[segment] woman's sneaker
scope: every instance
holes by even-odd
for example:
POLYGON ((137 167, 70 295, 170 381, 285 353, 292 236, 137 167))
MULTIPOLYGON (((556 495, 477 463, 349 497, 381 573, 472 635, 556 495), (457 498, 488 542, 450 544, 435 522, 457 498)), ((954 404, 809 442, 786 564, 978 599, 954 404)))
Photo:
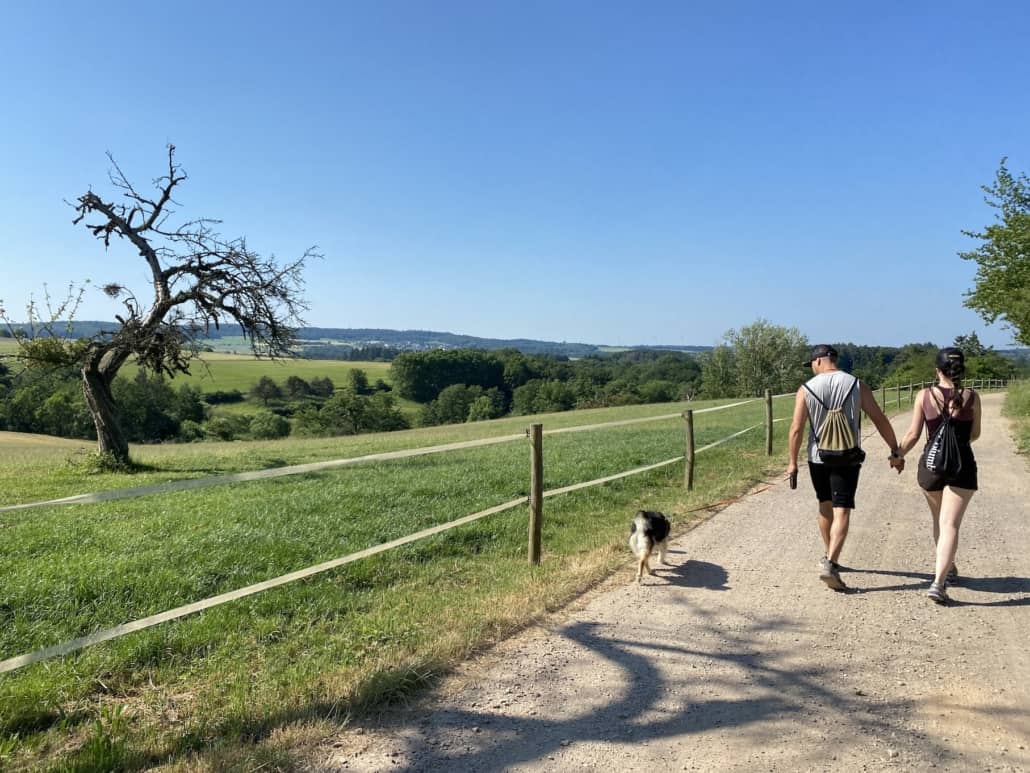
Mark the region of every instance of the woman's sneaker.
POLYGON ((959 574, 956 566, 953 564, 946 575, 945 582, 946 585, 957 584, 959 579, 959 574))
POLYGON ((926 596, 936 603, 942 605, 946 604, 951 600, 947 594, 945 586, 934 582, 932 582, 926 596))
POLYGON ((831 561, 827 557, 823 557, 819 563, 820 578, 827 586, 836 591, 844 591, 848 588, 839 576, 839 565, 831 561))

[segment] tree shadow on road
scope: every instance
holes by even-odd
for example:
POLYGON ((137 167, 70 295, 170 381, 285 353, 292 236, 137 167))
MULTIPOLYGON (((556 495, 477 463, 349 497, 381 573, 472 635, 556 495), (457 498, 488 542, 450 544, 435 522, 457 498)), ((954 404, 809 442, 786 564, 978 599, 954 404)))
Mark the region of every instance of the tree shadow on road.
MULTIPOLYGON (((701 621, 691 639, 682 645, 610 636, 608 625, 583 621, 552 631, 556 650, 566 649, 569 642, 600 656, 606 664, 596 666, 596 679, 569 687, 565 716, 554 717, 554 702, 541 701, 539 705, 550 716, 536 716, 532 695, 521 696, 516 710, 493 705, 494 711, 452 704, 433 711, 433 722, 418 727, 384 727, 392 746, 404 749, 391 754, 391 770, 408 772, 444 770, 487 771, 516 768, 525 764, 559 759, 566 747, 583 744, 603 745, 611 770, 621 769, 615 755, 651 741, 694 736, 718 729, 754 733, 756 749, 773 729, 771 723, 788 718, 802 726, 816 726, 826 711, 833 712, 835 731, 843 737, 898 737, 910 735, 898 719, 912 711, 912 700, 872 700, 860 693, 834 686, 837 661, 815 666, 800 666, 796 648, 770 648, 768 631, 796 628, 797 620, 771 617, 731 629, 716 614, 694 610, 701 621), (697 668, 671 682, 665 674, 666 665, 677 659, 697 660, 697 668)), ((936 743, 912 734, 911 744, 939 758, 947 755, 936 743)), ((790 752, 803 768, 808 750, 801 747, 790 752)), ((698 568, 701 576, 719 577, 711 564, 698 568)), ((690 759, 689 741, 682 750, 683 760, 690 759)), ((683 573, 690 578, 690 566, 683 573)))

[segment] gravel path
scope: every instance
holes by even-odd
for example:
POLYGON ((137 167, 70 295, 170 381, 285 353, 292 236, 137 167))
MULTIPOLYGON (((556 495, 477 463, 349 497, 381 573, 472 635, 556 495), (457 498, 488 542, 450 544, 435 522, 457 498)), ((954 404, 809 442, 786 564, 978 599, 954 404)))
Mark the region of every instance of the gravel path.
POLYGON ((957 563, 964 578, 952 593, 954 605, 941 609, 924 596, 934 564, 929 515, 915 482, 914 455, 901 478, 889 472, 879 437, 866 440, 871 462, 864 468, 850 534, 841 559, 852 594, 833 593, 818 580, 816 562, 822 551, 815 523, 816 503, 805 474, 796 492, 781 483, 733 505, 674 540, 670 566, 635 586, 628 548, 625 572, 553 618, 469 663, 419 704, 381 724, 350 729, 322 748, 309 767, 314 771, 577 771, 697 770, 704 771, 887 770, 1030 771, 1030 528, 1027 521, 1030 478, 1025 461, 1015 454, 1006 420, 1000 416, 1001 395, 985 395, 983 436, 975 445, 982 485, 963 522, 957 563))

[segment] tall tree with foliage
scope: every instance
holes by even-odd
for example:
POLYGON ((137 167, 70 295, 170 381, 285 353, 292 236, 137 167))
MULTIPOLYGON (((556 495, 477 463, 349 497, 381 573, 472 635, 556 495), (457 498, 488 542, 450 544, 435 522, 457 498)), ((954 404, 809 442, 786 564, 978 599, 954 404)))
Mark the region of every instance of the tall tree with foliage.
MULTIPOLYGON (((729 330, 724 336, 725 346, 732 351, 731 361, 735 395, 740 396, 761 396, 766 388, 775 393, 785 393, 795 390, 806 374, 801 366, 808 349, 808 341, 797 328, 787 328, 775 325, 762 318, 738 330, 729 330)), ((709 366, 715 364, 714 357, 709 366)))
POLYGON ((1000 164, 993 184, 982 186, 987 204, 996 210, 995 222, 984 227, 982 231, 962 231, 965 235, 980 240, 981 244, 976 249, 958 253, 963 259, 975 261, 978 266, 974 288, 966 294, 965 305, 975 310, 990 324, 1001 318, 1011 327, 1019 344, 1030 345, 1030 181, 1025 174, 1014 175, 1007 169, 1004 157, 1000 164))
POLYGON ((115 195, 106 199, 91 189, 77 198, 75 224, 81 224, 108 249, 113 241, 126 243, 144 262, 149 285, 148 298, 138 298, 130 289, 115 281, 101 288, 109 297, 122 300, 124 314, 116 316, 118 326, 87 339, 70 340, 52 336, 20 336, 21 354, 29 362, 76 366, 81 374, 83 391, 96 428, 99 452, 122 464, 129 461, 127 438, 120 425, 118 407, 110 387, 122 364, 131 358, 148 371, 170 375, 189 372, 190 362, 198 353, 197 337, 226 321, 239 323, 256 354, 273 358, 291 356, 295 328, 303 323, 300 315, 307 308, 302 296, 302 271, 307 261, 318 255, 311 247, 295 260, 280 264, 273 257, 265 258, 249 248, 244 238, 225 239, 212 229, 219 221, 203 218, 172 225, 174 192, 188 177, 175 160, 175 146, 168 145, 166 173, 154 181, 155 193, 138 192, 109 154, 113 168, 108 176, 115 195))

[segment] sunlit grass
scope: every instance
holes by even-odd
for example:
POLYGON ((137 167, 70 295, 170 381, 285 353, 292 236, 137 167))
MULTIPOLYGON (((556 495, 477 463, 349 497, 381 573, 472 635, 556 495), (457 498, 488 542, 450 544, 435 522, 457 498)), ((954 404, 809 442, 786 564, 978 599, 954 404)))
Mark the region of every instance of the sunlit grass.
POLYGON ((1025 455, 1030 453, 1030 381, 1023 380, 1010 383, 1003 409, 1003 413, 1013 420, 1013 435, 1020 453, 1025 455))
MULTIPOLYGON (((252 742, 279 728, 345 715, 409 693, 475 650, 564 603, 615 569, 629 565, 624 540, 630 513, 640 506, 666 510, 681 529, 695 517, 688 511, 742 492, 782 463, 784 424, 777 424, 778 457, 765 457, 761 429, 699 457, 695 491, 682 491, 682 464, 545 501, 543 565, 532 568, 526 558, 527 523, 525 506, 342 568, 0 677, 0 741, 17 737, 10 761, 31 768, 42 760, 81 764, 99 706, 125 705, 118 765, 133 769, 209 747, 228 757, 254 761, 252 742)), ((1 516, 0 659, 328 560, 528 494, 529 441, 513 443, 266 481, 91 505, 20 511, 1 516)), ((548 428, 678 412, 680 404, 602 410, 344 439, 138 449, 163 475, 250 467, 257 461, 295 462, 516 432, 538 419, 548 428)), ((544 436, 546 488, 584 481, 683 454, 683 420, 676 418, 642 425, 544 436)), ((759 404, 696 416, 698 446, 760 421, 765 408, 759 404)), ((790 400, 779 400, 776 415, 786 415, 790 400)), ((22 473, 33 476, 29 454, 22 473)))

